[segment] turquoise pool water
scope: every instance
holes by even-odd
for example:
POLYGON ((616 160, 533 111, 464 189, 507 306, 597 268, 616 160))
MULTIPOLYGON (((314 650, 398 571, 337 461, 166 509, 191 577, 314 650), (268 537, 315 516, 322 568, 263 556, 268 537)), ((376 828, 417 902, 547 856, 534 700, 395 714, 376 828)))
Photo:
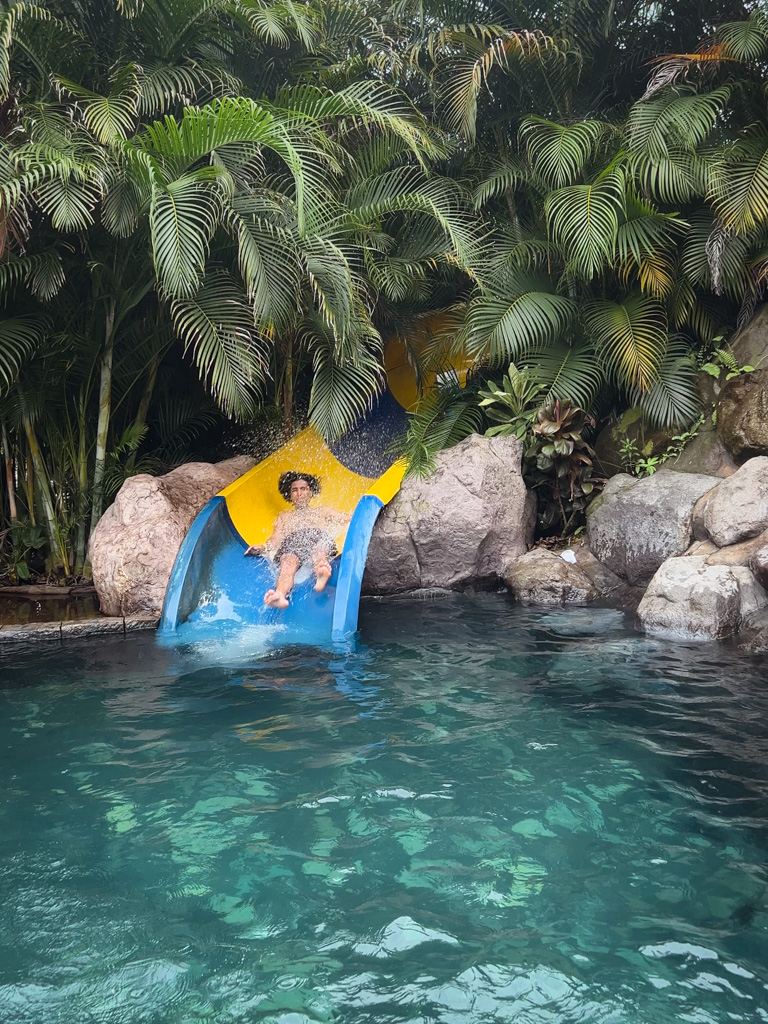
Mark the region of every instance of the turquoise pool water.
POLYGON ((4 775, 0 862, 0 1024, 303 1024, 326 1020, 344 1024, 652 1024, 768 1021, 768 674, 760 661, 725 647, 655 642, 628 629, 619 613, 599 610, 543 613, 516 608, 499 595, 365 604, 359 642, 346 650, 278 648, 256 630, 163 649, 151 635, 0 654, 0 743, 4 775))

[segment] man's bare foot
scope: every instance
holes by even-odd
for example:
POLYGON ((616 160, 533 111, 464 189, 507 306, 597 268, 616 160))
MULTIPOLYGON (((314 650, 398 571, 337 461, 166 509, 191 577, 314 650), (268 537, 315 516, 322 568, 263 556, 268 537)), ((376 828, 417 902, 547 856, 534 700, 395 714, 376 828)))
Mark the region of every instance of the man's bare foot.
POLYGON ((284 609, 289 606, 289 602, 286 596, 278 591, 271 589, 264 594, 264 602, 268 607, 272 607, 280 609, 284 609))
POLYGON ((248 547, 244 553, 245 556, 253 556, 251 557, 261 556, 263 551, 263 545, 255 544, 248 547))
POLYGON ((330 562, 324 561, 319 563, 315 567, 316 582, 313 590, 319 593, 324 590, 332 573, 330 562))

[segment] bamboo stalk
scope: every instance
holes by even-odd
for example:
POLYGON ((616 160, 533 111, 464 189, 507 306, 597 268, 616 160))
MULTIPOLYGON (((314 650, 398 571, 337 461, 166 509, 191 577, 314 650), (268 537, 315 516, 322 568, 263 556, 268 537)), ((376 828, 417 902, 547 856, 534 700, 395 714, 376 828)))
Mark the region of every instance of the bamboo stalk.
POLYGON ((86 553, 86 511, 88 476, 85 412, 85 402, 81 391, 80 400, 80 407, 78 411, 78 427, 79 433, 77 461, 78 483, 77 505, 78 519, 74 571, 76 576, 82 576, 84 572, 86 553))
POLYGON ((18 514, 15 489, 13 460, 8 437, 5 423, 3 421, 2 426, 2 443, 4 458, 6 482, 11 523, 14 524, 18 521, 18 514))
POLYGON ((101 361, 99 396, 99 413, 98 417, 91 517, 91 531, 97 525, 103 510, 104 488, 104 480, 108 434, 110 422, 112 391, 113 357, 114 353, 113 340, 113 332, 115 317, 115 302, 112 298, 108 304, 105 328, 105 345, 101 361))
POLYGON ((23 416, 23 423, 28 447, 32 460, 44 515, 51 553, 52 565, 55 570, 62 570, 65 575, 69 575, 69 562, 65 545, 62 540, 51 494, 50 485, 42 456, 32 422, 25 410, 23 416))
MULTIPOLYGON (((153 393, 161 358, 161 353, 155 353, 150 361, 144 387, 134 422, 136 428, 145 426, 147 416, 153 393)), ((127 461, 126 468, 129 473, 133 471, 138 453, 134 450, 127 461)))

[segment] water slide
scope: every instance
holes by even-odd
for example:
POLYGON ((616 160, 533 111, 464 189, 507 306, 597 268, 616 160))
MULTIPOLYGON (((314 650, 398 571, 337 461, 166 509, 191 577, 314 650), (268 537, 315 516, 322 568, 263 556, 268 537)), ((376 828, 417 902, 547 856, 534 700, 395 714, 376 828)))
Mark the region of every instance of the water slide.
POLYGON ((304 430, 215 496, 204 507, 194 521, 178 553, 167 588, 159 633, 168 638, 188 635, 234 623, 255 626, 279 627, 286 641, 316 643, 345 638, 356 631, 362 578, 373 526, 382 507, 397 493, 406 467, 390 453, 394 439, 405 429, 405 412, 416 400, 415 383, 404 344, 394 337, 387 346, 385 357, 388 386, 366 419, 336 443, 328 445, 312 427, 304 430), (264 592, 275 584, 275 567, 267 558, 243 556, 248 546, 263 543, 270 534, 277 514, 289 507, 278 492, 278 477, 287 470, 305 471, 320 478, 322 503, 353 515, 348 528, 336 538, 339 555, 332 560, 332 575, 323 593, 317 594, 309 568, 300 569, 288 609, 278 610, 263 605, 264 592))

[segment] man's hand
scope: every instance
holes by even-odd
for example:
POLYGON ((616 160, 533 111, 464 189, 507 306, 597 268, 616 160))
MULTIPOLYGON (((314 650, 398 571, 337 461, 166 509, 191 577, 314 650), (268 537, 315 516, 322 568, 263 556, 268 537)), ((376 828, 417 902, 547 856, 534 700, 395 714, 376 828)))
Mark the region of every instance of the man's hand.
POLYGON ((247 548, 243 555, 248 556, 261 556, 263 553, 264 545, 258 544, 254 544, 247 548))

